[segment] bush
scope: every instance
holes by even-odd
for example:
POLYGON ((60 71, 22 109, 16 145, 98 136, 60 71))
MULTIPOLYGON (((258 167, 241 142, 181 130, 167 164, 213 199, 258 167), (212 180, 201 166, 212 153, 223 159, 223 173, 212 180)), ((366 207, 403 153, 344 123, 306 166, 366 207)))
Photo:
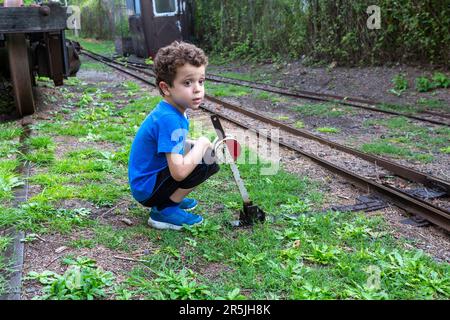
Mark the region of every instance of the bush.
POLYGON ((443 74, 444 73, 435 72, 432 78, 434 87, 439 88, 448 88, 450 84, 450 78, 443 74))
POLYGON ((402 92, 406 90, 408 87, 408 82, 404 75, 403 74, 399 74, 395 76, 391 81, 394 84, 394 88, 389 90, 392 93, 398 96, 400 96, 402 92))
POLYGON ((403 91, 407 89, 408 88, 408 84, 407 80, 403 74, 397 74, 392 80, 393 85, 394 83, 394 89, 398 90, 399 91, 403 91))
POLYGON ((401 0, 397 1, 385 0, 374 1, 381 9, 381 30, 368 30, 366 23, 369 16, 366 12, 368 5, 367 1, 359 0, 339 2, 328 0, 306 0, 302 1, 280 0, 231 0, 227 1, 213 0, 196 0, 195 5, 195 37, 205 49, 226 57, 239 58, 274 59, 281 55, 298 58, 305 54, 315 60, 336 61, 340 64, 382 64, 390 61, 421 62, 449 66, 448 56, 450 39, 448 28, 450 21, 450 10, 444 1, 432 0, 418 1, 401 0))
POLYGON ((104 288, 113 284, 114 277, 111 272, 104 272, 102 269, 95 266, 95 261, 88 258, 79 257, 76 260, 69 258, 64 259, 64 263, 68 264, 69 267, 63 276, 50 271, 45 271, 41 273, 33 272, 29 273, 25 280, 36 280, 45 285, 43 290, 44 294, 40 299, 65 300, 92 300, 95 298, 101 298, 106 296, 104 288))
POLYGON ((415 84, 416 90, 419 92, 427 92, 434 88, 434 86, 433 84, 428 78, 424 77, 418 77, 417 79, 416 77, 415 84))

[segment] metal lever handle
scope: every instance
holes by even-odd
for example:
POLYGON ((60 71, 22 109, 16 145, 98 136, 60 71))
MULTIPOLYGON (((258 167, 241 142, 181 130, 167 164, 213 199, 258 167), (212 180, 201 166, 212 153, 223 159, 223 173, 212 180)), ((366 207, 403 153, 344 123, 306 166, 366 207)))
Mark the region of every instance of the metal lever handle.
POLYGON ((214 127, 219 138, 219 140, 223 140, 225 137, 226 136, 223 128, 218 117, 219 116, 213 115, 212 114, 211 119, 212 123, 214 127))

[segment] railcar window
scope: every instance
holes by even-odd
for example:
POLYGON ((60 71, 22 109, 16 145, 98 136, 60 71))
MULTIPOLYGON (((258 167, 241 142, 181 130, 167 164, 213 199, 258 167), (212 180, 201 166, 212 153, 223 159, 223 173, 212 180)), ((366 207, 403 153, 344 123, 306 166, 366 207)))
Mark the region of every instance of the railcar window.
POLYGON ((155 16, 164 15, 175 15, 177 11, 177 5, 176 0, 154 0, 153 2, 154 8, 154 12, 155 16))
POLYGON ((141 15, 140 0, 126 0, 126 6, 128 15, 141 15))
POLYGON ((141 15, 141 11, 140 0, 135 0, 135 11, 136 15, 141 15))

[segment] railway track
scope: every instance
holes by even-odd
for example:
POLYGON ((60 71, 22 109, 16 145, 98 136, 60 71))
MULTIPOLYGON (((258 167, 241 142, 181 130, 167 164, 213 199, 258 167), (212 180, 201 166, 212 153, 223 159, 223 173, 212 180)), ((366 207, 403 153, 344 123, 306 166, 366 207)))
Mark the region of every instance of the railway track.
MULTIPOLYGON (((380 183, 335 164, 301 148, 288 141, 274 141, 287 148, 293 150, 332 172, 341 176, 364 190, 373 192, 392 202, 403 210, 423 218, 447 231, 450 231, 450 212, 446 209, 437 206, 424 199, 413 196, 398 188, 380 183)), ((315 141, 329 147, 364 160, 382 168, 401 178, 445 191, 446 195, 450 194, 450 182, 423 173, 378 157, 363 153, 359 151, 333 142, 314 135, 306 131, 295 128, 252 111, 241 108, 207 95, 206 99, 227 109, 257 120, 293 135, 315 141)), ((119 71, 127 74, 145 83, 155 87, 154 82, 144 76, 154 77, 151 73, 133 66, 125 66, 110 59, 106 61, 105 57, 84 52, 82 53, 119 71)), ((269 140, 272 139, 258 130, 251 127, 243 121, 224 113, 203 105, 201 108, 252 132, 269 140)))
MULTIPOLYGON (((251 88, 282 95, 296 98, 307 99, 317 101, 337 103, 357 108, 393 115, 406 117, 415 120, 446 126, 450 126, 450 114, 437 112, 429 110, 424 110, 420 111, 421 116, 412 114, 383 109, 376 106, 382 105, 382 103, 370 100, 353 97, 307 91, 303 90, 291 90, 281 87, 259 82, 235 79, 225 77, 209 73, 206 78, 207 80, 222 83, 237 85, 251 88)), ((118 63, 126 67, 131 67, 136 70, 151 70, 148 65, 137 63, 123 62, 119 62, 110 58, 88 51, 91 55, 95 55, 107 61, 118 63)))

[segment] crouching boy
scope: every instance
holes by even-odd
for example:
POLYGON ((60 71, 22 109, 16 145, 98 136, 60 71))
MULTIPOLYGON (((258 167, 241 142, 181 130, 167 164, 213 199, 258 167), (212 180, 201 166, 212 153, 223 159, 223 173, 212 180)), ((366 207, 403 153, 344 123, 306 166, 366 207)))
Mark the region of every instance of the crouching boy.
POLYGON ((146 118, 140 127, 132 144, 129 161, 129 181, 133 197, 144 206, 151 208, 148 224, 156 229, 169 229, 180 230, 184 224, 193 225, 201 223, 204 219, 199 215, 188 212, 197 206, 197 200, 185 197, 197 186, 219 171, 219 165, 207 156, 211 154, 212 145, 208 138, 201 137, 195 141, 186 140, 189 128, 189 122, 186 112, 187 108, 198 109, 204 97, 205 92, 204 85, 206 68, 208 60, 203 51, 192 44, 181 42, 173 42, 172 44, 160 49, 155 57, 154 66, 156 77, 156 82, 163 99, 146 118))

